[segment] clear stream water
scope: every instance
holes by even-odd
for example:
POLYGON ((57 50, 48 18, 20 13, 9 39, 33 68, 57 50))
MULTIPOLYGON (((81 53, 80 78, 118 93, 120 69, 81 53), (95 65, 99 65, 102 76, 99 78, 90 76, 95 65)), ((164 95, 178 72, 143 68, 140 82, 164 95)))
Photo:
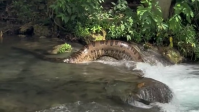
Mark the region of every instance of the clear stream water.
POLYGON ((168 66, 163 66, 161 63, 153 66, 146 63, 117 62, 95 62, 83 64, 75 64, 55 63, 39 60, 32 55, 9 48, 16 43, 20 42, 16 40, 9 40, 9 39, 0 44, 0 112, 155 112, 150 109, 140 109, 116 103, 106 97, 104 93, 102 80, 113 78, 125 77, 125 75, 131 75, 134 69, 138 69, 143 71, 146 77, 152 78, 167 84, 172 90, 175 96, 170 103, 166 104, 157 103, 163 112, 199 112, 199 64, 184 64, 168 66))

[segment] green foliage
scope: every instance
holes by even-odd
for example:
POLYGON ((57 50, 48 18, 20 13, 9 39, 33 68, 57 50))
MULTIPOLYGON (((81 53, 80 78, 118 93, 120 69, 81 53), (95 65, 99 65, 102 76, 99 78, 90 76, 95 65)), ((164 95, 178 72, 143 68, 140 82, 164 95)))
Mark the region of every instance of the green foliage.
POLYGON ((121 20, 121 21, 117 23, 113 22, 110 26, 108 30, 109 30, 109 36, 112 38, 117 38, 126 37, 127 41, 132 39, 133 35, 134 37, 134 32, 132 26, 134 21, 133 21, 132 17, 127 17, 122 19, 121 20))
MULTIPOLYGON (((43 17, 39 14, 41 13, 37 13, 40 11, 39 7, 40 8, 40 6, 44 6, 43 9, 40 9, 42 10, 46 9, 45 8, 45 5, 42 3, 45 3, 45 0, 36 0, 32 1, 22 0, 13 0, 11 6, 12 7, 11 11, 8 12, 12 14, 9 14, 14 16, 15 15, 18 19, 20 21, 25 23, 26 22, 34 21, 39 20, 43 19, 41 18, 43 17)), ((42 15, 44 16, 43 13, 42 15)))
POLYGON ((186 19, 184 20, 188 22, 188 24, 191 23, 191 17, 192 19, 194 15, 192 10, 188 4, 184 1, 183 1, 179 3, 176 3, 175 8, 174 6, 175 12, 175 13, 170 19, 168 25, 169 23, 169 30, 172 30, 175 34, 175 30, 177 32, 181 30, 183 26, 182 23, 183 21, 180 15, 180 14, 184 14, 186 19))
POLYGON ((101 25, 99 24, 94 23, 96 24, 91 24, 95 22, 87 21, 89 22, 82 24, 84 23, 77 22, 77 25, 76 25, 74 30, 76 35, 80 37, 86 37, 91 35, 92 34, 99 33, 102 29, 101 25))
POLYGON ((198 43, 198 39, 196 37, 195 25, 192 25, 191 22, 192 21, 194 17, 194 13, 189 4, 187 1, 182 1, 177 3, 176 2, 175 8, 174 6, 175 11, 174 15, 170 18, 168 22, 169 28, 170 33, 175 36, 174 41, 175 44, 184 56, 189 56, 193 57, 196 53, 196 57, 194 58, 199 58, 197 55, 199 56, 196 51, 197 51, 198 47, 196 47, 198 43), (181 15, 184 15, 184 17, 183 19, 181 15))
MULTIPOLYGON (((152 0, 143 0, 142 3, 143 4, 145 4, 149 7, 145 7, 142 5, 138 6, 137 12, 139 27, 140 31, 138 32, 142 34, 140 35, 144 35, 144 41, 148 41, 153 37, 155 37, 157 32, 160 33, 162 33, 162 31, 167 29, 167 24, 163 23, 162 13, 160 8, 156 2, 153 7, 152 2, 152 0)), ((158 43, 159 45, 160 40, 163 40, 162 37, 157 38, 156 40, 158 43)))
POLYGON ((129 41, 130 39, 131 41, 134 35, 134 28, 133 30, 134 21, 132 16, 133 14, 132 10, 128 7, 128 4, 126 0, 118 0, 117 4, 115 3, 111 3, 113 4, 113 8, 109 11, 109 17, 112 17, 112 21, 109 23, 109 27, 107 28, 108 32, 107 38, 125 38, 129 41))
POLYGON ((160 8, 156 2, 152 8, 152 1, 150 0, 145 0, 141 2, 148 5, 147 6, 149 7, 139 6, 137 10, 137 14, 139 19, 138 23, 139 23, 141 31, 140 30, 141 35, 145 35, 144 40, 144 41, 148 41, 149 40, 153 37, 155 37, 156 43, 158 45, 162 45, 164 40, 168 40, 169 38, 168 37, 172 36, 174 40, 170 44, 170 46, 173 42, 175 47, 176 46, 181 52, 184 56, 189 56, 193 57, 195 54, 197 59, 198 57, 199 59, 197 52, 199 48, 195 47, 198 45, 198 40, 196 37, 196 32, 194 28, 195 26, 191 24, 192 20, 193 20, 194 14, 192 9, 189 4, 189 2, 185 1, 177 2, 175 6, 174 7, 175 11, 173 16, 166 21, 163 21, 162 14, 160 8), (156 10, 151 11, 153 10, 155 6, 156 10))
POLYGON ((98 11, 103 7, 99 4, 104 1, 102 0, 94 0, 96 1, 90 0, 56 0, 55 3, 50 6, 50 8, 52 8, 56 16, 56 18, 60 18, 62 21, 64 25, 65 23, 64 27, 66 27, 66 25, 69 30, 73 30, 74 29, 74 25, 77 25, 77 22, 85 22, 91 16, 98 13, 98 11))
POLYGON ((25 17, 25 15, 30 17, 31 15, 31 13, 30 4, 24 5, 26 3, 23 1, 13 1, 13 5, 16 10, 18 10, 17 16, 22 20, 28 21, 28 19, 29 18, 25 17))
POLYGON ((173 38, 169 45, 174 44, 173 46, 181 50, 185 56, 193 56, 193 54, 199 58, 198 47, 198 41, 196 38, 196 34, 195 27, 192 23, 193 19, 199 18, 196 14, 199 9, 195 6, 198 6, 198 1, 193 0, 190 2, 187 0, 178 1, 174 8, 174 15, 167 20, 163 20, 161 9, 158 4, 153 2, 153 0, 142 0, 140 6, 138 6, 136 11, 134 11, 128 7, 128 4, 126 0, 120 0, 116 3, 112 3, 113 7, 108 10, 103 9, 100 3, 105 2, 98 0, 94 1, 88 0, 56 0, 54 4, 51 7, 55 13, 56 17, 61 19, 64 27, 68 29, 68 31, 73 33, 80 38, 84 38, 89 36, 89 35, 101 32, 103 28, 107 33, 106 39, 124 38, 128 41, 143 42, 148 42, 154 39, 155 45, 163 45, 163 42, 169 40, 169 36, 173 38))
POLYGON ((197 60, 199 56, 199 43, 197 43, 196 46, 195 46, 193 51, 195 55, 195 58, 193 59, 197 60))
POLYGON ((64 53, 64 52, 72 50, 72 48, 70 44, 64 43, 66 44, 64 44, 59 48, 58 53, 64 53))
POLYGON ((99 4, 103 2, 103 0, 98 0, 94 1, 88 0, 84 1, 78 0, 72 0, 74 1, 68 0, 58 0, 50 7, 55 11, 56 17, 60 17, 64 24, 68 28, 70 32, 74 32, 78 37, 84 37, 88 36, 93 33, 98 33, 103 29, 107 30, 108 33, 107 38, 116 38, 123 37, 127 36, 127 40, 131 40, 131 38, 133 35, 133 30, 131 25, 133 25, 132 13, 131 9, 127 6, 127 2, 124 0, 118 0, 118 4, 112 4, 114 5, 113 9, 112 9, 108 11, 104 11, 101 5, 99 4), (121 14, 127 17, 121 17, 121 14))
POLYGON ((111 3, 113 4, 113 8, 106 12, 102 11, 100 11, 99 15, 102 15, 99 22, 99 19, 97 18, 95 18, 95 20, 98 25, 100 25, 101 28, 106 30, 108 33, 106 38, 108 39, 121 38, 126 38, 127 40, 131 40, 134 35, 133 29, 132 24, 133 26, 133 19, 132 17, 133 13, 131 9, 129 8, 126 0, 118 0, 117 4, 115 3, 111 3))
POLYGON ((199 18, 199 1, 197 0, 192 0, 192 3, 191 1, 190 6, 192 6, 193 12, 194 13, 193 24, 195 24, 198 31, 199 29, 199 20, 198 22, 199 18))
MULTIPOLYGON (((199 60, 199 40, 196 36, 196 30, 199 30, 199 0, 176 0, 176 3, 174 7, 174 13, 171 17, 166 20, 163 19, 161 9, 158 4, 153 1, 155 0, 141 0, 141 4, 137 8, 136 10, 132 10, 128 5, 127 0, 117 0, 117 2, 112 3, 113 6, 109 9, 104 9, 101 4, 105 0, 57 0, 53 1, 39 0, 34 0, 30 1, 24 0, 9 0, 12 4, 8 8, 9 10, 7 15, 12 15, 16 18, 23 22, 34 22, 39 20, 43 22, 50 23, 49 21, 52 19, 56 20, 58 26, 70 33, 72 33, 76 36, 80 38, 85 38, 91 35, 96 35, 102 32, 102 31, 106 31, 106 39, 119 39, 123 38, 129 41, 134 41, 140 43, 149 42, 153 41, 153 44, 164 46, 168 46, 178 48, 184 56, 194 57, 199 60), (172 41, 168 40, 172 37, 172 41)), ((65 44, 59 52, 63 52, 67 47, 65 44)), ((99 40, 102 38, 100 36, 95 40, 99 40)))
POLYGON ((79 21, 75 27, 75 34, 79 37, 86 37, 90 35, 90 28, 88 27, 84 27, 79 21))
POLYGON ((195 48, 196 48, 197 41, 196 37, 196 33, 193 27, 194 26, 189 25, 185 26, 177 35, 176 33, 175 40, 176 38, 175 43, 178 48, 183 54, 183 55, 187 56, 191 55, 192 57, 195 48))

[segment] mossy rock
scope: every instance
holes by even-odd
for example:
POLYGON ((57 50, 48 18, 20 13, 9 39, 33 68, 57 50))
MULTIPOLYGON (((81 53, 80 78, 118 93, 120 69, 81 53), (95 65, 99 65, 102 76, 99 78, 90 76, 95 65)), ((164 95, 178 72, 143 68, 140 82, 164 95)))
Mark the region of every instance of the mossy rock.
MULTIPOLYGON (((60 54, 60 49, 66 44, 59 44, 61 45, 57 45, 55 46, 51 49, 46 52, 49 54, 60 54)), ((67 49, 66 51, 68 51, 67 49)))
POLYGON ((55 46, 51 49, 46 52, 49 54, 58 54, 59 49, 60 49, 63 44, 61 44, 56 46, 55 46))
POLYGON ((175 64, 181 63, 183 60, 184 59, 183 56, 182 57, 180 53, 178 53, 180 52, 173 48, 163 47, 160 48, 159 46, 159 50, 164 57, 172 63, 175 64))
POLYGON ((102 29, 101 32, 97 33, 92 33, 88 36, 83 38, 83 41, 87 44, 88 44, 95 41, 106 40, 106 34, 107 34, 105 30, 102 29))

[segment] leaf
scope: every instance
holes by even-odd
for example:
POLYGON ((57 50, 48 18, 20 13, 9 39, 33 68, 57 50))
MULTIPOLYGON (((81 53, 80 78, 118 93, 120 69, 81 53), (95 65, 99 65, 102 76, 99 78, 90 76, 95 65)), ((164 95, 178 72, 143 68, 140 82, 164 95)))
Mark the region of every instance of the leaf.
POLYGON ((63 20, 65 23, 65 24, 68 23, 69 19, 69 17, 64 17, 63 20))
POLYGON ((121 30, 124 31, 125 29, 125 28, 124 24, 121 24, 121 30))
POLYGON ((127 41, 131 40, 131 36, 129 35, 127 35, 127 41))
POLYGON ((110 3, 115 6, 116 4, 113 2, 110 3))
POLYGON ((72 11, 70 7, 69 6, 65 6, 67 7, 67 11, 69 14, 70 16, 72 13, 72 11))
POLYGON ((75 21, 76 15, 72 15, 71 18, 72 22, 74 19, 75 21))
POLYGON ((140 18, 140 19, 142 22, 146 20, 149 15, 147 11, 144 11, 140 18))

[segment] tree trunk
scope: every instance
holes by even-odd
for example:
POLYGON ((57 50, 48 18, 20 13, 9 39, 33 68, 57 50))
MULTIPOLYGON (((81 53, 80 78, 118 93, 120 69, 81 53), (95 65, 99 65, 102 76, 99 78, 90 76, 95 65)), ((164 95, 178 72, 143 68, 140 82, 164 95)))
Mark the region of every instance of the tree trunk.
POLYGON ((154 0, 154 2, 158 2, 159 6, 161 7, 162 13, 164 15, 162 15, 165 20, 168 19, 169 15, 170 8, 172 0, 154 0))

